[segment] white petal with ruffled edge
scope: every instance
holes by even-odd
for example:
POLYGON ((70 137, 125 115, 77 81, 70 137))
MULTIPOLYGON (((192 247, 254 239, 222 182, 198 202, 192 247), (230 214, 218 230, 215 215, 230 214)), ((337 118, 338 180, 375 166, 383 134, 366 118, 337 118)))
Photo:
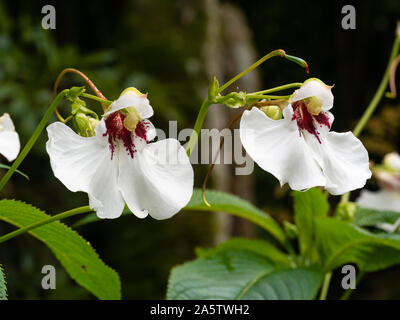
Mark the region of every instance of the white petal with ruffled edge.
POLYGON ((109 110, 103 115, 106 117, 110 114, 117 111, 130 107, 134 107, 139 115, 142 119, 147 119, 153 116, 154 111, 145 95, 140 95, 136 93, 131 90, 125 90, 118 99, 114 101, 111 105, 109 110))
POLYGON ((310 79, 306 81, 300 88, 295 91, 290 101, 293 102, 305 99, 314 96, 318 97, 322 103, 322 110, 326 111, 330 110, 333 106, 334 97, 329 87, 319 81, 310 79))
POLYGON ((117 185, 118 167, 118 162, 115 156, 112 160, 107 137, 103 136, 106 131, 103 119, 96 128, 96 136, 87 138, 79 136, 71 129, 63 123, 57 122, 50 125, 47 128, 49 139, 46 145, 46 149, 50 157, 51 165, 55 176, 70 190, 74 192, 81 191, 88 193, 90 207, 96 211, 97 215, 101 218, 116 218, 121 215, 124 207, 124 202, 117 185))
POLYGON ((4 113, 0 118, 0 152, 7 160, 11 162, 11 161, 15 160, 19 153, 20 149, 20 143, 18 134, 15 132, 15 128, 13 123, 8 113, 4 113))
POLYGON ((187 204, 191 197, 193 189, 193 170, 185 150, 176 139, 166 139, 153 143, 149 144, 140 152, 135 153, 133 160, 126 152, 121 152, 120 157, 120 174, 118 180, 118 185, 129 208, 136 216, 143 218, 148 214, 154 218, 159 220, 169 218, 178 212, 187 204))
POLYGON ((279 180, 281 185, 288 183, 293 190, 303 191, 315 186, 324 186, 326 181, 320 168, 313 158, 312 153, 303 138, 300 134, 297 125, 295 121, 291 121, 291 117, 293 113, 292 107, 289 106, 284 109, 284 119, 280 120, 273 120, 267 117, 263 112, 256 108, 244 112, 240 125, 240 135, 241 141, 246 151, 255 162, 263 169, 271 173, 279 180))
POLYGON ((369 168, 369 159, 367 151, 359 139, 356 138, 353 133, 349 132, 344 133, 328 132, 325 136, 321 136, 321 143, 318 142, 313 135, 306 132, 304 134, 308 144, 313 151, 316 159, 322 169, 327 181, 325 187, 332 195, 340 195, 353 190, 361 188, 366 184, 366 180, 371 177, 371 172, 369 168))

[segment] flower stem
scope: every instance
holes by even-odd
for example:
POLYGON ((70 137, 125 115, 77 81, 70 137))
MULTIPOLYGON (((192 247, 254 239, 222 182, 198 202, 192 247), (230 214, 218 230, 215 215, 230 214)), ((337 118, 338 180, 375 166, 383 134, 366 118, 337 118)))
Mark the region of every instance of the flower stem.
POLYGON ((202 103, 200 110, 195 123, 194 128, 189 141, 186 148, 187 156, 188 154, 189 158, 196 144, 206 115, 209 107, 210 107, 212 103, 210 102, 208 98, 202 103))
POLYGON ((254 92, 254 94, 266 94, 278 91, 280 91, 292 88, 298 88, 302 86, 302 83, 292 83, 288 84, 276 87, 273 88, 260 91, 254 92))
POLYGON ((94 95, 85 93, 81 93, 80 96, 97 101, 107 105, 109 105, 113 102, 106 99, 104 99, 94 95))
POLYGON ((319 300, 326 300, 327 295, 331 279, 332 275, 332 272, 327 272, 324 277, 323 284, 320 295, 319 300))
POLYGON ((398 54, 400 46, 400 34, 396 34, 396 37, 392 49, 388 64, 386 70, 379 86, 375 94, 364 113, 361 119, 360 119, 353 132, 355 136, 359 136, 359 135, 365 126, 375 110, 383 96, 388 85, 391 68, 392 64, 394 60, 398 54))
POLYGON ((283 96, 275 95, 271 95, 253 94, 248 94, 247 97, 249 97, 257 99, 283 99, 285 100, 290 98, 290 95, 283 96))
POLYGON ((303 67, 305 67, 308 71, 308 66, 306 62, 304 60, 297 57, 290 56, 286 54, 284 50, 280 49, 271 52, 266 55, 257 61, 245 70, 240 73, 227 82, 222 86, 219 89, 219 94, 236 81, 248 73, 256 68, 264 62, 271 58, 276 56, 280 56, 298 64, 303 67))
POLYGON ((49 218, 27 226, 21 228, 0 237, 0 243, 2 243, 8 240, 34 229, 52 222, 67 218, 75 215, 89 212, 94 211, 88 206, 82 206, 84 207, 80 207, 60 213, 49 218))
POLYGON ((17 158, 13 163, 11 167, 3 177, 0 181, 0 192, 13 174, 18 168, 21 163, 27 155, 37 140, 50 118, 52 114, 55 110, 60 102, 69 91, 69 89, 64 89, 66 90, 61 91, 53 101, 47 110, 45 114, 37 127, 29 140, 17 158))

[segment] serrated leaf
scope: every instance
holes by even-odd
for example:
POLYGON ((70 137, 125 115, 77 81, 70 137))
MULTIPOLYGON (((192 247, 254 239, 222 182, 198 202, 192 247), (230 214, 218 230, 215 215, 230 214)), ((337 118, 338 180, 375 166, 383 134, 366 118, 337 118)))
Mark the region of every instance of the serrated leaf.
POLYGON ((257 239, 237 238, 232 238, 218 245, 217 247, 205 249, 206 248, 197 248, 196 251, 199 257, 203 257, 205 258, 219 252, 229 250, 233 250, 248 251, 259 255, 264 257, 269 260, 273 264, 278 264, 281 266, 291 266, 291 261, 287 255, 277 248, 277 247, 266 241, 257 239))
MULTIPOLYGON (((276 221, 269 215, 248 202, 236 196, 226 193, 213 190, 206 190, 206 196, 211 205, 211 207, 206 206, 203 201, 201 189, 194 188, 191 200, 182 210, 195 211, 218 211, 223 212, 246 219, 258 225, 273 235, 279 242, 284 243, 286 242, 286 237, 284 232, 276 221)), ((92 222, 101 221, 96 215, 89 215, 76 222, 73 227, 81 226, 92 222)), ((122 215, 132 214, 129 210, 125 209, 122 215)))
POLYGON ((2 266, 0 264, 0 300, 7 300, 7 291, 5 278, 2 266))
POLYGON ((200 258, 177 267, 172 270, 168 286, 167 299, 174 300, 202 300, 206 299, 227 300, 260 299, 266 300, 287 299, 311 299, 315 297, 321 282, 322 274, 320 270, 311 268, 293 269, 277 269, 264 257, 248 251, 238 250, 222 250, 206 258, 200 258))
POLYGON ((295 222, 298 227, 300 251, 304 254, 307 250, 309 253, 312 248, 314 239, 314 222, 316 218, 327 216, 329 209, 329 204, 327 200, 327 194, 324 194, 319 188, 312 188, 305 192, 300 192, 296 191, 292 193, 294 198, 294 202, 295 222))
POLYGON ((400 217, 400 212, 390 211, 382 211, 373 209, 358 207, 354 216, 354 224, 362 227, 369 226, 374 226, 381 223, 385 223, 394 224, 400 217))
POLYGON ((360 270, 368 272, 386 268, 395 264, 400 263, 400 235, 383 233, 375 234, 356 226, 352 223, 343 221, 333 218, 321 218, 316 220, 316 240, 319 253, 325 270, 330 271, 344 264, 351 263, 357 264, 360 270))
MULTIPOLYGON (((101 299, 120 299, 121 295, 120 290, 121 290, 119 277, 117 273, 109 267, 105 265, 94 250, 89 243, 78 234, 65 225, 58 221, 56 221, 31 230, 29 233, 44 243, 52 251, 71 277, 79 284, 101 299)), ((24 203, 12 200, 0 200, 0 219, 21 228, 49 218, 50 216, 38 209, 24 203)))

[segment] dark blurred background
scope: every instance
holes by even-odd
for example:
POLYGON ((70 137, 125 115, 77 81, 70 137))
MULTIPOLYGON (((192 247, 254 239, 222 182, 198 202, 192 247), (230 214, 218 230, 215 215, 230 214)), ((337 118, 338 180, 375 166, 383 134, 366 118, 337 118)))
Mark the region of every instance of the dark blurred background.
MULTIPOLYGON (((86 73, 108 99, 115 99, 125 87, 134 86, 148 94, 156 115, 151 119, 157 128, 168 129, 168 120, 178 120, 178 130, 192 127, 212 75, 216 74, 221 84, 271 50, 282 48, 288 53, 304 58, 310 66, 310 74, 284 59, 274 58, 230 88, 250 91, 318 77, 328 84, 335 84, 334 131, 347 131, 353 127, 373 95, 383 75, 393 42, 396 20, 400 18, 400 0, 351 2, 337 1, 230 1, 202 0, 44 1, 0 0, 0 114, 7 112, 11 115, 24 146, 52 100, 52 85, 59 72, 66 67, 74 67, 86 73), (356 9, 356 30, 345 30, 341 27, 342 7, 352 3, 356 9), (41 9, 46 3, 56 7, 56 30, 43 30, 41 9)), ((123 299, 164 299, 169 270, 175 265, 193 258, 195 246, 211 246, 232 236, 268 237, 249 223, 221 214, 183 212, 168 221, 142 220, 129 216, 81 227, 78 231, 91 243, 106 263, 118 271, 122 279, 123 299)), ((10 299, 92 299, 92 295, 72 282, 46 247, 30 236, 25 235, 8 242, 0 248, 0 262, 5 266, 10 299), (57 265, 57 290, 45 291, 41 289, 41 267, 46 264, 57 265)), ((47 137, 44 132, 20 168, 32 178, 29 183, 16 174, 4 189, 2 197, 26 201, 52 214, 86 204, 87 196, 82 193, 71 193, 53 176, 44 145, 47 137)), ((209 186, 237 194, 264 209, 279 220, 292 219, 291 200, 287 189, 281 189, 274 177, 256 167, 252 176, 234 176, 234 166, 218 165, 209 186)), ((362 137, 373 161, 379 161, 385 153, 398 149, 400 120, 399 99, 392 100, 384 99, 362 137)), ((400 267, 395 267, 385 271, 367 275, 352 298, 384 299, 400 297, 400 267)), ((205 126, 223 128, 235 112, 213 106, 205 126)), ((78 76, 66 75, 61 84, 61 88, 84 84, 78 76)), ((195 165, 197 187, 201 184, 208 166, 195 165)), ((0 223, 0 235, 14 229, 4 223, 0 223)), ((332 297, 341 295, 339 285, 332 288, 332 297)), ((368 187, 377 188, 372 180, 368 187)), ((61 112, 69 111, 66 105, 61 112)))

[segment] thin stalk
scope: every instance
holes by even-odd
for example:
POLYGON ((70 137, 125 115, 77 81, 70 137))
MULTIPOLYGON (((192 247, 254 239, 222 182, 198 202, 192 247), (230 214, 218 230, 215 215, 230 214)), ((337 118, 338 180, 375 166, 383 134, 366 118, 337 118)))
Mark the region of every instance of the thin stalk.
POLYGON ((355 136, 359 136, 359 135, 372 115, 385 93, 389 80, 392 63, 398 54, 400 46, 400 35, 397 35, 394 42, 388 64, 386 70, 379 86, 375 94, 367 108, 364 113, 361 119, 360 119, 353 132, 355 136))
POLYGON ((207 98, 203 103, 201 106, 200 110, 195 123, 194 128, 189 141, 186 148, 187 156, 188 154, 189 158, 197 142, 198 138, 200 134, 200 131, 204 122, 208 109, 211 105, 212 104, 207 98))
POLYGON ((332 276, 332 272, 327 272, 324 277, 323 284, 320 295, 319 300, 326 300, 327 295, 331 279, 332 276))
POLYGON ((49 218, 30 225, 21 228, 0 237, 0 243, 2 243, 8 240, 23 234, 41 226, 45 225, 49 223, 67 218, 76 215, 93 211, 89 206, 82 206, 84 207, 80 207, 60 213, 49 218))
POLYGON ((281 96, 279 95, 268 95, 254 94, 250 94, 246 96, 250 98, 261 99, 278 99, 282 100, 282 99, 286 100, 289 99, 290 95, 281 96))
POLYGON ((90 94, 85 93, 81 93, 80 96, 97 101, 101 103, 107 105, 109 105, 113 102, 106 99, 102 98, 101 98, 97 96, 90 94))
POLYGON ((37 127, 29 140, 19 155, 10 168, 0 181, 0 192, 17 169, 32 148, 35 143, 58 105, 64 97, 69 91, 69 89, 64 89, 66 90, 61 91, 53 101, 47 110, 45 114, 37 127))
POLYGON ((254 94, 266 94, 278 91, 282 91, 288 89, 294 88, 298 88, 302 86, 302 83, 292 83, 288 84, 272 88, 260 91, 254 92, 254 94))
POLYGON ((302 59, 295 57, 287 55, 284 50, 280 49, 271 52, 266 55, 257 61, 245 70, 237 75, 220 87, 218 92, 220 93, 223 91, 236 81, 248 73, 256 68, 263 63, 269 59, 273 57, 278 56, 285 58, 300 65, 300 66, 305 67, 308 71, 308 66, 306 62, 302 59))

